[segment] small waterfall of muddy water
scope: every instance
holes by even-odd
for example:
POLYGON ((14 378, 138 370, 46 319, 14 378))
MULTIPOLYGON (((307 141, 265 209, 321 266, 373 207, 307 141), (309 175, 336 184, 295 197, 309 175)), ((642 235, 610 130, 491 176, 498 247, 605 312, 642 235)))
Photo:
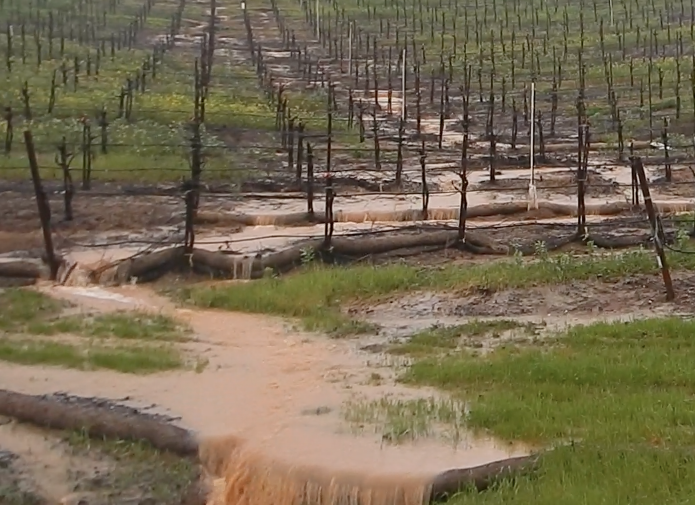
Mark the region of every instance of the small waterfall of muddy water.
MULTIPOLYGON (((82 371, 42 369, 25 372, 21 367, 7 372, 14 383, 25 383, 24 391, 41 391, 43 383, 53 383, 74 394, 121 398, 127 396, 134 401, 154 403, 169 413, 182 417, 182 423, 199 434, 201 460, 214 482, 209 505, 419 505, 429 501, 431 477, 449 469, 477 466, 512 456, 523 455, 526 451, 463 434, 457 446, 429 438, 396 445, 385 441, 380 430, 367 427, 358 435, 351 433, 340 413, 346 401, 353 399, 380 400, 386 396, 397 399, 431 398, 435 391, 407 389, 394 383, 391 368, 382 364, 379 369, 366 363, 367 355, 358 351, 356 342, 338 341, 293 330, 277 319, 237 313, 183 309, 137 285, 117 288, 49 287, 47 292, 94 310, 145 310, 168 314, 192 327, 197 341, 187 345, 210 361, 201 373, 187 371, 138 377, 99 371, 89 372, 87 382, 82 371), (376 370, 385 379, 376 383, 370 378, 376 370)), ((11 380, 0 371, 0 383, 11 380)))
POLYGON ((293 455, 294 462, 281 460, 269 455, 262 450, 246 448, 239 439, 227 438, 204 441, 201 448, 201 458, 206 468, 221 476, 217 489, 213 491, 208 503, 212 505, 327 505, 331 504, 390 505, 421 505, 429 501, 431 476, 424 473, 398 474, 383 474, 373 463, 358 469, 349 470, 336 468, 341 466, 340 462, 353 457, 350 453, 340 453, 329 445, 322 446, 321 450, 329 452, 333 462, 327 465, 304 462, 312 459, 300 451, 293 455))

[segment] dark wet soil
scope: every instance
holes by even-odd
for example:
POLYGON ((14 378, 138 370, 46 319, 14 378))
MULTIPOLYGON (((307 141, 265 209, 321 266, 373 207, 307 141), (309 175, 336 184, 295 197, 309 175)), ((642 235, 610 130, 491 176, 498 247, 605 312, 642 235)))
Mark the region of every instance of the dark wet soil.
POLYGON ((672 171, 672 177, 670 182, 665 179, 664 169, 661 170, 662 175, 656 178, 651 185, 652 189, 659 194, 668 195, 678 197, 695 197, 695 174, 691 167, 674 167, 672 171))
MULTIPOLYGON (((577 185, 576 174, 568 170, 567 172, 539 174, 535 185, 540 198, 549 198, 553 195, 577 195, 577 185)), ((589 171, 587 178, 586 197, 612 196, 622 194, 622 190, 617 183, 593 171, 589 171)), ((471 187, 472 190, 483 189, 492 191, 497 190, 508 192, 528 193, 528 179, 499 179, 495 182, 485 181, 471 187)))
POLYGON ((434 318, 495 318, 528 316, 541 317, 580 315, 598 316, 613 314, 659 311, 666 313, 695 313, 695 273, 679 271, 673 273, 676 298, 674 302, 667 302, 662 278, 658 275, 638 275, 627 279, 609 280, 576 281, 554 286, 541 286, 492 292, 483 290, 468 294, 416 293, 394 299, 370 310, 389 320, 434 318))

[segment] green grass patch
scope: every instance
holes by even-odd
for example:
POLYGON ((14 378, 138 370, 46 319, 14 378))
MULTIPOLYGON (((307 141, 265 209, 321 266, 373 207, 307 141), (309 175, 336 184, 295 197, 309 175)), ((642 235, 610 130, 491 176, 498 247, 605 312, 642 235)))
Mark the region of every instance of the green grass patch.
POLYGON ((39 339, 21 340, 0 337, 0 360, 25 365, 38 365, 59 366, 82 370, 106 369, 126 373, 148 374, 181 368, 185 366, 185 362, 177 349, 169 346, 85 346, 39 339))
POLYGON ((154 314, 125 312, 114 313, 97 315, 92 319, 85 322, 83 330, 89 336, 127 340, 160 341, 186 341, 185 329, 168 317, 160 314, 154 314))
POLYGON ((39 318, 46 319, 57 316, 62 311, 66 304, 46 296, 38 292, 30 290, 12 289, 0 291, 0 331, 10 331, 22 326, 29 325, 39 318))
MULTIPOLYGON (((280 278, 269 277, 250 283, 228 285, 216 287, 185 287, 177 293, 180 299, 197 306, 256 313, 272 314, 300 319, 306 329, 342 335, 369 331, 373 328, 344 313, 342 308, 357 301, 372 301, 395 294, 427 290, 452 291, 463 293, 475 290, 493 291, 598 279, 610 280, 632 275, 656 273, 657 267, 653 253, 644 249, 619 254, 572 256, 566 254, 554 256, 543 255, 538 261, 524 262, 521 258, 477 265, 455 265, 436 268, 424 268, 400 264, 376 267, 363 265, 337 268, 309 266, 291 275, 280 278)), ((670 259, 673 268, 695 269, 695 255, 671 254, 670 259)))
POLYGON ((466 351, 417 361, 404 376, 405 382, 438 387, 469 403, 470 411, 465 423, 469 428, 504 439, 543 444, 572 441, 577 443, 560 446, 547 454, 538 473, 498 487, 496 492, 472 495, 462 494, 453 502, 459 504, 549 504, 687 503, 695 490, 695 452, 691 451, 695 440, 694 371, 692 364, 695 359, 695 321, 672 317, 627 322, 603 323, 575 327, 557 338, 543 340, 542 344, 513 346, 478 357, 466 351))
MULTIPOLYGON (((71 306, 67 303, 56 300, 44 294, 32 290, 11 289, 0 292, 0 306, 4 308, 0 314, 0 360, 28 365, 51 365, 84 370, 107 369, 127 373, 151 373, 175 369, 186 366, 182 352, 172 344, 188 340, 188 330, 164 315, 138 312, 120 312, 100 314, 63 315, 64 310, 71 306), (60 339, 61 336, 69 336, 71 340, 60 339), (75 337, 85 342, 74 342, 75 337)), ((204 365, 196 362, 195 369, 204 365)))
POLYGON ((0 332, 48 336, 62 334, 109 339, 151 341, 186 341, 188 330, 167 316, 135 311, 124 311, 100 314, 63 315, 63 311, 69 307, 68 303, 59 301, 37 291, 18 289, 0 290, 0 306, 4 308, 0 314, 0 332))

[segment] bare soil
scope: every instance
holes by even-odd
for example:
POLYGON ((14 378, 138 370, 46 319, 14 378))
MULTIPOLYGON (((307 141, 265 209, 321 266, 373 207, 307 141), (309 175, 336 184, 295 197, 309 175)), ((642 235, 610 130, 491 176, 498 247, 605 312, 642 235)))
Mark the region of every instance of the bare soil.
POLYGON ((693 305, 695 298, 695 274, 679 271, 675 278, 678 291, 676 302, 666 302, 662 279, 656 275, 642 275, 616 281, 606 281, 598 280, 582 282, 576 281, 556 286, 546 286, 490 292, 483 290, 470 294, 461 295, 426 293, 407 295, 370 309, 366 309, 366 313, 376 313, 382 318, 387 311, 387 319, 407 314, 416 319, 422 317, 500 318, 532 316, 538 318, 545 317, 549 318, 571 315, 588 315, 598 317, 602 315, 646 311, 656 311, 685 313, 694 312, 693 305))
MULTIPOLYGON (((576 173, 569 171, 568 172, 537 174, 536 186, 539 197, 552 199, 553 195, 563 195, 574 196, 577 192, 577 186, 576 173)), ((590 171, 587 176, 586 196, 593 197, 622 195, 622 191, 618 184, 606 177, 594 171, 590 171)), ((502 179, 494 182, 484 181, 471 189, 483 189, 491 191, 498 191, 528 193, 529 179, 502 179)))
MULTIPOLYGON (((532 324, 542 329, 539 335, 550 334, 576 324, 590 324, 597 321, 629 320, 634 318, 661 317, 675 315, 692 316, 695 312, 695 273, 679 272, 674 278, 677 294, 674 302, 666 302, 662 278, 657 275, 641 275, 615 281, 594 280, 581 282, 576 281, 556 286, 545 286, 489 292, 484 290, 467 294, 423 292, 399 296, 378 305, 357 304, 347 309, 350 314, 380 325, 380 333, 363 342, 364 350, 380 353, 389 343, 405 341, 413 333, 435 326, 459 325, 475 321, 514 321, 522 325, 532 324)), ((477 340, 475 347, 482 346, 488 348, 502 345, 518 332, 512 331, 503 339, 497 333, 477 340)))

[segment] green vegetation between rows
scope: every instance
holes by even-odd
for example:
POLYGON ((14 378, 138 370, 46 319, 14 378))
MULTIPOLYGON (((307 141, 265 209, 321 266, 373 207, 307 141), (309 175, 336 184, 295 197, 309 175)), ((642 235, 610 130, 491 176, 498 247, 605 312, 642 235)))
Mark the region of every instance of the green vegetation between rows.
MULTIPOLYGON (((443 353, 434 347, 429 355, 419 355, 403 377, 407 383, 435 386, 450 392, 457 401, 466 403, 465 427, 507 440, 522 441, 543 447, 555 447, 543 456, 540 470, 532 475, 499 485, 493 492, 478 494, 460 494, 452 503, 459 504, 610 505, 621 503, 639 505, 688 503, 695 491, 695 409, 693 405, 695 345, 695 321, 671 317, 628 322, 603 323, 574 327, 562 335, 504 346, 485 354, 463 350, 443 353)), ((403 405, 397 410, 390 404, 390 410, 375 405, 391 416, 387 426, 402 426, 405 412, 412 418, 432 410, 403 405)), ((438 405, 435 410, 442 422, 453 423, 454 407, 438 405)), ((408 424, 424 431, 427 426, 410 420, 408 424)))
POLYGON ((166 316, 135 312, 121 312, 101 314, 66 313, 70 309, 69 305, 38 292, 28 290, 13 289, 0 292, 0 360, 29 365, 55 365, 79 369, 107 369, 128 373, 150 373, 186 367, 186 360, 181 351, 172 344, 187 340, 188 330, 180 326, 166 316))
MULTIPOLYGON (((496 291, 505 289, 557 284, 600 278, 606 280, 632 275, 656 273, 658 269, 653 252, 642 249, 615 255, 590 254, 585 256, 571 256, 566 254, 555 256, 542 255, 539 261, 525 262, 517 256, 514 260, 474 265, 450 265, 438 268, 424 268, 400 264, 384 266, 358 266, 335 268, 308 266, 296 273, 282 278, 266 278, 250 283, 228 285, 216 287, 188 287, 179 292, 180 299, 199 306, 257 313, 272 314, 299 319, 307 330, 325 332, 338 336, 370 331, 372 327, 344 313, 345 305, 381 298, 394 294, 424 290, 452 291, 464 293, 474 290, 496 291)), ((673 269, 695 269, 695 255, 675 253, 668 256, 673 269)))

